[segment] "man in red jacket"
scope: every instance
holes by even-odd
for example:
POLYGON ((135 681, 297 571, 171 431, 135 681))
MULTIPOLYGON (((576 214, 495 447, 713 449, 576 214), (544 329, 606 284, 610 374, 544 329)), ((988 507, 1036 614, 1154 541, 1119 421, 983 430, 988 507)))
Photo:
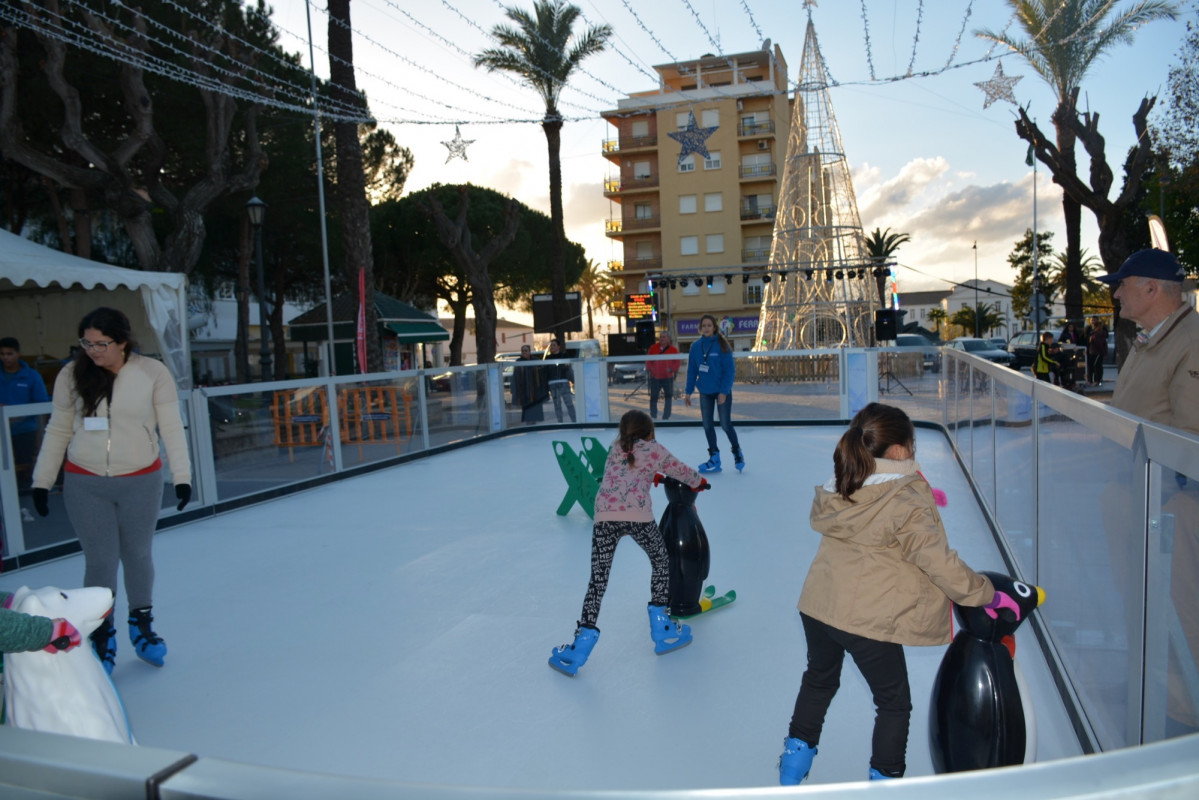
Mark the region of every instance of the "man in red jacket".
MULTIPOLYGON (((678 360, 646 361, 650 402, 650 417, 657 420, 657 401, 659 391, 664 392, 663 421, 671 417, 674 379, 682 363, 678 360)), ((672 345, 671 334, 665 329, 660 332, 658 341, 649 348, 648 355, 679 354, 678 349, 672 345)))

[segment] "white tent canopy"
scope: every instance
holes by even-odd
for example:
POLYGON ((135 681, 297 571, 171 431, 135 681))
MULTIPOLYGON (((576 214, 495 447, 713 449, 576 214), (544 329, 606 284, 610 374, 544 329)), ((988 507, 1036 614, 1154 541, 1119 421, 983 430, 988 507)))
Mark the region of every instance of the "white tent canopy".
POLYGON ((129 318, 143 354, 160 357, 170 369, 181 392, 191 388, 191 370, 187 327, 186 276, 178 273, 149 272, 109 266, 45 247, 0 229, 0 336, 14 336, 20 340, 23 356, 30 360, 40 357, 65 359, 78 338, 77 327, 80 318, 101 305, 121 309, 129 318))

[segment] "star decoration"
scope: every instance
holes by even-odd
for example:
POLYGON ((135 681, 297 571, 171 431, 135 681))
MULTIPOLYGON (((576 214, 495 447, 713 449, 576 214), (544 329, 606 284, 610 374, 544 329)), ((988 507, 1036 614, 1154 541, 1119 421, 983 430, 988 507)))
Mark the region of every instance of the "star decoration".
POLYGON ((696 153, 701 155, 706 159, 710 157, 705 142, 719 126, 705 127, 699 127, 696 122, 693 113, 689 113, 687 126, 678 132, 668 132, 668 136, 678 141, 681 145, 680 153, 678 159, 680 167, 688 154, 696 153))
POLYGON ((981 82, 975 82, 974 85, 984 91, 985 97, 983 108, 987 108, 996 101, 1005 100, 1014 105, 1018 105, 1012 91, 1015 84, 1022 79, 1022 76, 1005 76, 1002 69, 1002 61, 996 64, 996 70, 991 79, 981 82))
POLYGON ((474 144, 475 140, 466 140, 462 139, 458 126, 455 126, 455 136, 453 140, 440 142, 448 148, 448 153, 446 163, 456 157, 460 157, 463 161, 468 161, 466 150, 467 145, 474 144))

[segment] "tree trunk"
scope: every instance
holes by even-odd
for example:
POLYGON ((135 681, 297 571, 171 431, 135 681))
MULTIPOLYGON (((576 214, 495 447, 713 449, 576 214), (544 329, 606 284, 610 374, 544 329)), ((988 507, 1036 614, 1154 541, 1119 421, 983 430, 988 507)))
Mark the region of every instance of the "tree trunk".
POLYGON ((90 207, 86 194, 81 190, 77 188, 71 190, 70 194, 75 240, 75 254, 81 258, 90 259, 92 254, 92 231, 90 207))
POLYGON ((489 265, 514 239, 520 220, 520 208, 516 200, 510 200, 505 208, 503 228, 478 252, 472 246, 472 235, 467 223, 467 214, 469 207, 468 185, 459 186, 459 206, 456 219, 451 220, 435 195, 430 193, 424 208, 434 221, 439 238, 463 270, 471 285, 473 307, 475 312, 476 330, 477 364, 494 363, 496 350, 496 313, 493 283, 488 272, 489 265))
MULTIPOLYGON (((372 245, 362 152, 357 123, 352 122, 334 122, 338 186, 345 257, 343 268, 348 286, 358 288, 360 272, 365 274, 364 318, 367 360, 366 372, 382 372, 383 366, 374 296, 375 289, 372 245)), ((356 90, 350 17, 350 0, 328 0, 329 17, 328 36, 332 92, 335 99, 351 108, 362 108, 362 101, 356 90)))
MULTIPOLYGON (((453 321, 452 334, 450 342, 450 361, 449 366, 462 366, 462 351, 466 330, 466 310, 472 304, 468 295, 459 295, 453 300, 447 301, 453 313, 453 321)), ((477 359, 478 363, 483 363, 481 359, 477 359)))
POLYGON ((550 182, 550 196, 552 236, 549 245, 549 261, 551 273, 551 284, 553 319, 553 335, 562 344, 565 340, 566 327, 570 312, 565 295, 565 242, 561 163, 560 154, 562 122, 556 111, 543 122, 543 128, 547 140, 550 182))
MULTIPOLYGON (((1063 278, 1064 286, 1063 299, 1067 320, 1082 324, 1081 217, 1081 204, 1063 190, 1062 204, 1066 238, 1066 258, 1063 278)), ((1052 115, 1062 167, 1077 175, 1077 164, 1075 148, 1076 139, 1071 124, 1076 114, 1074 102, 1075 95, 1061 100, 1052 115)))

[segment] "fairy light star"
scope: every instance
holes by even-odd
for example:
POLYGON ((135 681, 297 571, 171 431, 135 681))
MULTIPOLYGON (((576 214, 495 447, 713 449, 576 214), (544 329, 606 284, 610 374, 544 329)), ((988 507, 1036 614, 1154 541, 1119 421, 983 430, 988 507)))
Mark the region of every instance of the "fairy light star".
POLYGON ((985 95, 983 109, 988 108, 992 103, 1002 100, 1010 102, 1014 105, 1018 105, 1012 90, 1015 84, 1022 79, 1022 76, 1007 76, 1003 73, 1002 62, 998 62, 995 73, 989 80, 981 82, 975 82, 974 85, 982 90, 985 95))
POLYGON ((679 142, 681 147, 678 159, 680 166, 688 155, 695 153, 702 155, 706 159, 710 158, 706 144, 706 140, 720 126, 704 127, 698 126, 693 113, 689 112, 688 123, 686 127, 677 132, 668 132, 668 136, 679 142))
POLYGON ((466 152, 466 147, 475 142, 475 140, 464 140, 461 136, 458 126, 455 126, 455 136, 453 140, 440 142, 449 149, 445 164, 450 162, 453 158, 458 157, 465 161, 469 161, 466 152))

